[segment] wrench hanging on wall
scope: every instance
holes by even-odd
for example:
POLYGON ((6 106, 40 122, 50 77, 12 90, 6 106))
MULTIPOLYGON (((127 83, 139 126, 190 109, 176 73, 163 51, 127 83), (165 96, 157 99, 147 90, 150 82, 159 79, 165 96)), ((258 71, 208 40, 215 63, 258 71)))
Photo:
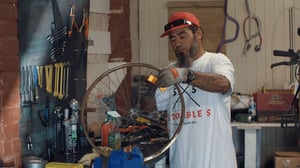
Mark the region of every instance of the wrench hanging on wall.
POLYGON ((56 0, 52 0, 53 15, 54 19, 54 24, 52 30, 52 34, 47 37, 47 39, 50 43, 52 46, 52 48, 50 54, 51 61, 56 62, 62 59, 64 55, 64 50, 66 45, 66 41, 65 37, 67 33, 67 27, 64 25, 61 13, 60 14, 60 10, 56 0))
POLYGON ((64 73, 63 74, 64 70, 64 63, 60 63, 58 66, 59 72, 60 73, 59 76, 59 82, 58 93, 58 97, 60 100, 64 98, 63 87, 64 75, 63 77, 64 73))
POLYGON ((54 85, 53 96, 56 97, 61 100, 68 97, 68 89, 69 71, 69 67, 70 63, 68 62, 64 63, 55 63, 54 66, 54 85))
POLYGON ((46 90, 47 92, 52 94, 52 85, 53 69, 53 65, 51 64, 47 65, 45 65, 45 69, 46 85, 46 90))

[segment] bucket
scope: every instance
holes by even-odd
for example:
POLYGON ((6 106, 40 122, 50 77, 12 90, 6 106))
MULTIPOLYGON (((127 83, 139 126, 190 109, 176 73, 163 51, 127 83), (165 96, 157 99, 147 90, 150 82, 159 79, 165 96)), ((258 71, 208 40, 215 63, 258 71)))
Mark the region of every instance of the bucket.
POLYGON ((47 161, 42 159, 42 158, 35 156, 25 156, 27 157, 23 157, 23 167, 26 168, 44 168, 47 163, 47 161))

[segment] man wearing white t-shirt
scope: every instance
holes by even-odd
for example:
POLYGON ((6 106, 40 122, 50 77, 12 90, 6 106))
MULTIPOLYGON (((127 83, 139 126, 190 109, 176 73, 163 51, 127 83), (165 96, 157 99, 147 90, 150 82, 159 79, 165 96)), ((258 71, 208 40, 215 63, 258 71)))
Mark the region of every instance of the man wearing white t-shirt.
MULTIPOLYGON (((202 30, 198 19, 192 13, 186 12, 176 12, 170 18, 164 29, 165 30, 161 37, 168 36, 170 43, 174 50, 177 58, 177 61, 161 71, 158 75, 157 87, 168 87, 168 90, 163 92, 158 89, 156 93, 156 102, 157 110, 162 111, 168 111, 170 118, 170 122, 179 122, 179 117, 171 117, 179 111, 169 105, 173 104, 178 97, 172 97, 171 91, 174 84, 178 84, 182 88, 184 88, 183 94, 185 103, 185 117, 183 126, 176 140, 170 149, 169 158, 170 168, 236 168, 237 166, 235 151, 232 138, 232 131, 230 123, 230 98, 234 84, 234 69, 232 63, 224 54, 205 51, 202 45, 202 30), (161 100, 169 100, 167 102, 161 100)), ((172 128, 169 128, 172 133, 172 128)))

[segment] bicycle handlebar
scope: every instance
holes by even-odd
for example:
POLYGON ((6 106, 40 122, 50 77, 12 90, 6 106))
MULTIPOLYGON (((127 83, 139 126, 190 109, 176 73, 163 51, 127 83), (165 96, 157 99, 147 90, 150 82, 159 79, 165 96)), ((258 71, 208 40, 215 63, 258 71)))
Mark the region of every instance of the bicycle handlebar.
POLYGON ((296 51, 295 53, 293 49, 289 49, 288 51, 277 50, 273 50, 273 55, 276 56, 292 57, 299 57, 300 55, 300 54, 298 51, 296 54, 296 51))

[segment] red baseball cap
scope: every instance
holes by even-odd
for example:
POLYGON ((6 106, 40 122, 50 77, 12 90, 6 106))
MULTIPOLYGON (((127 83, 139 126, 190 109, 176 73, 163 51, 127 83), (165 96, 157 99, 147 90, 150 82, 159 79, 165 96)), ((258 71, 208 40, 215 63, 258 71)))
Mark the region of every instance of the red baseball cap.
POLYGON ((200 23, 196 16, 189 12, 176 12, 172 14, 168 22, 164 27, 165 32, 160 35, 160 37, 163 37, 169 34, 169 32, 177 29, 187 27, 191 25, 195 25, 199 27, 200 27, 200 23))

